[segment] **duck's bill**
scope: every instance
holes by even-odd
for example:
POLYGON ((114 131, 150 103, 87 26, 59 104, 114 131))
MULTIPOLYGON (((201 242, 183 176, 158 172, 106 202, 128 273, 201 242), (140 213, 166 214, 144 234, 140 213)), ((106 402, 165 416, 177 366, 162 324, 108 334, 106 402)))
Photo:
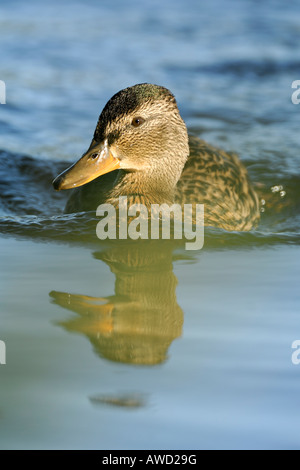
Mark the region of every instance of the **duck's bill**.
POLYGON ((118 159, 113 156, 106 142, 89 147, 90 148, 87 153, 76 163, 59 175, 53 182, 54 189, 58 191, 63 190, 70 189, 82 186, 105 174, 120 168, 120 163, 118 159))

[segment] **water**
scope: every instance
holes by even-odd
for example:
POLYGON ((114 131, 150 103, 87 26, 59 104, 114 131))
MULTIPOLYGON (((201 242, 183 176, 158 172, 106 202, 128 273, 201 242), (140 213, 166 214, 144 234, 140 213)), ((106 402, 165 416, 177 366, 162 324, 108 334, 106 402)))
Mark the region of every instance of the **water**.
POLYGON ((210 2, 189 1, 113 2, 82 1, 41 3, 33 0, 0 2, 1 78, 7 85, 6 105, 0 105, 0 172, 1 322, 0 339, 7 344, 7 365, 0 365, 0 448, 38 448, 161 449, 226 448, 299 448, 299 410, 300 368, 292 364, 292 342, 299 338, 299 195, 299 107, 291 104, 292 82, 300 78, 299 43, 299 2, 214 0, 210 2), (142 81, 161 84, 172 89, 190 131, 215 145, 238 152, 267 201, 259 229, 247 234, 229 233, 216 229, 207 229, 203 251, 188 254, 182 246, 102 245, 95 236, 95 214, 62 215, 67 194, 56 194, 51 187, 52 178, 82 154, 89 145, 98 116, 106 101, 118 90, 142 81))

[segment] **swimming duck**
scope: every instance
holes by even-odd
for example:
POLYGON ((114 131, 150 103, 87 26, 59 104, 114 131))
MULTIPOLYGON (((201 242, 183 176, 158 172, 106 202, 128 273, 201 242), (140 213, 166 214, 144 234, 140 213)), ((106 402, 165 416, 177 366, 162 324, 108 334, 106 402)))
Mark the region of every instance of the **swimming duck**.
POLYGON ((95 211, 99 204, 110 203, 117 207, 120 196, 127 196, 129 205, 140 203, 150 208, 151 204, 196 203, 205 205, 205 226, 221 227, 226 230, 249 231, 258 224, 260 217, 259 203, 258 198, 248 179, 247 171, 236 155, 222 151, 193 136, 189 136, 184 122, 180 115, 175 98, 169 90, 161 86, 149 84, 139 84, 120 91, 109 100, 100 115, 90 147, 80 160, 58 176, 53 183, 55 190, 63 190, 85 186, 71 196, 66 208, 66 212, 95 211))

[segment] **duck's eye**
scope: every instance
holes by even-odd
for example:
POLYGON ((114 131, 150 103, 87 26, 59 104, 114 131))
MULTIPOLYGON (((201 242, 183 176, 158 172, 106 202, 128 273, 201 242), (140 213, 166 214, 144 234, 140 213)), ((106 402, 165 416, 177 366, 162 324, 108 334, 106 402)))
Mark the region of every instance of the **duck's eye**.
POLYGON ((98 153, 94 153, 92 154, 91 154, 90 158, 93 159, 95 159, 99 156, 98 153))
POLYGON ((132 122, 132 126, 137 127, 141 126, 145 121, 145 119, 141 117, 137 117, 135 118, 134 118, 132 122))

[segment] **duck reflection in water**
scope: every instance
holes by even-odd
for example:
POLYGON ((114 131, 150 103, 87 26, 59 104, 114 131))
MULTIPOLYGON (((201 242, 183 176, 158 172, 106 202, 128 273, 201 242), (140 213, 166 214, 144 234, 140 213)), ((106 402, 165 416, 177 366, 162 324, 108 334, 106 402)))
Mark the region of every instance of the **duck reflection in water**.
POLYGON ((60 323, 67 331, 80 333, 86 335, 93 345, 96 353, 109 360, 123 363, 141 365, 153 365, 161 363, 166 360, 169 348, 172 342, 181 335, 183 323, 183 313, 177 302, 176 295, 177 280, 172 267, 172 253, 175 245, 169 241, 138 241, 132 242, 128 241, 111 243, 107 251, 94 253, 95 258, 106 263, 115 275, 115 294, 106 298, 72 294, 52 291, 50 295, 55 303, 66 309, 76 313, 78 317, 60 323))

